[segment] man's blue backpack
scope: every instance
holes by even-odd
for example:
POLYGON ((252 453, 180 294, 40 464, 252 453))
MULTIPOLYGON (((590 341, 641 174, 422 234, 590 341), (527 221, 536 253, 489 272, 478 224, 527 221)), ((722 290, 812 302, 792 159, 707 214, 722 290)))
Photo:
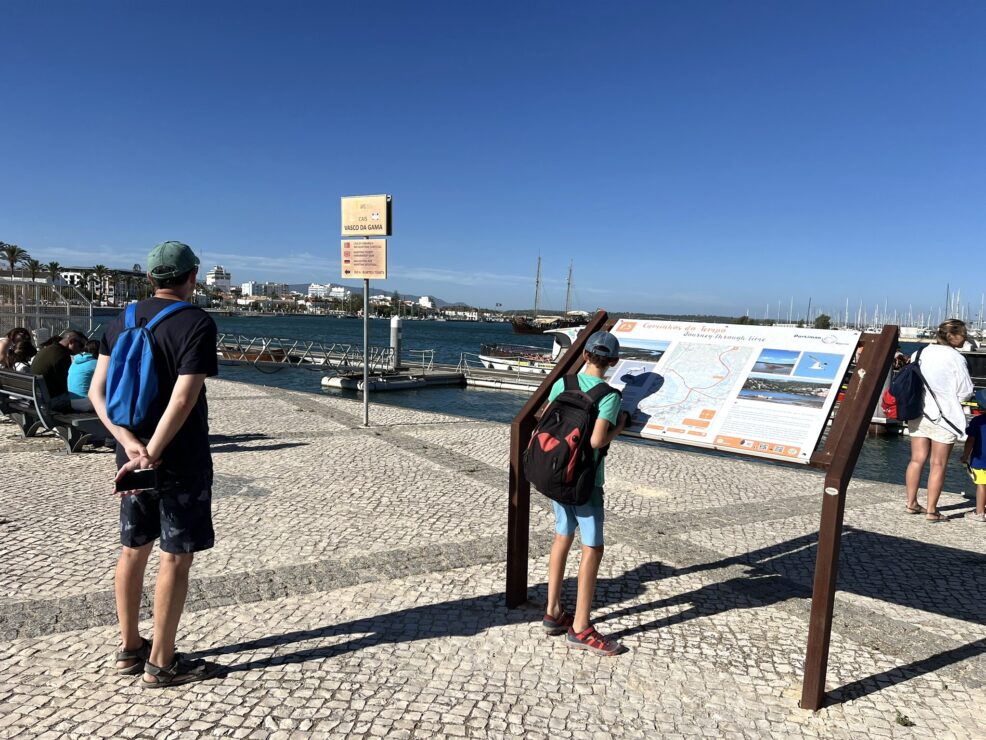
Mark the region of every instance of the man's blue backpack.
POLYGON ((926 383, 921 372, 919 362, 921 353, 925 347, 921 347, 917 352, 913 361, 903 367, 890 384, 889 391, 896 403, 896 418, 902 421, 908 421, 922 417, 924 412, 924 396, 926 383))
POLYGON ((106 408, 109 419, 113 424, 131 429, 137 427, 147 418, 158 391, 158 380, 154 360, 154 346, 153 329, 162 321, 180 310, 191 307, 190 303, 178 301, 160 311, 144 326, 136 326, 136 304, 128 305, 125 314, 125 327, 118 337, 111 352, 106 388, 106 408))

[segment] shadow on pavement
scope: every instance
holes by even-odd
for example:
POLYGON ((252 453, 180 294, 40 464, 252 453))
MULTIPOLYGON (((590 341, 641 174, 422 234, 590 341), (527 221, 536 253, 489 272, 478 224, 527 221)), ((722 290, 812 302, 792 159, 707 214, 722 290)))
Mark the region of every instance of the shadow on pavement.
MULTIPOLYGON (((737 556, 679 569, 656 562, 644 564, 616 577, 598 580, 594 610, 626 603, 642 595, 650 582, 739 564, 750 568, 748 575, 705 585, 690 592, 620 608, 600 616, 600 623, 686 605, 684 610, 660 616, 611 634, 618 639, 733 610, 764 607, 794 598, 810 599, 815 556, 816 534, 810 534, 737 556)), ((949 547, 847 527, 843 536, 838 590, 979 625, 986 625, 986 556, 949 547)), ((473 637, 493 627, 540 620, 540 609, 507 610, 501 592, 400 610, 333 625, 265 637, 194 653, 199 657, 218 656, 327 640, 334 642, 220 667, 219 675, 257 669, 268 666, 328 658, 372 646, 455 636, 473 637)), ((986 637, 849 683, 826 694, 829 702, 857 698, 986 653, 986 637)), ((530 590, 533 603, 543 603, 547 591, 543 582, 530 590)), ((566 605, 574 603, 575 579, 565 580, 566 605)), ((962 526, 955 523, 934 526, 962 526)))
MULTIPOLYGON (((317 645, 292 652, 285 652, 244 662, 219 666, 216 677, 276 665, 293 664, 330 658, 357 650, 384 644, 406 643, 434 638, 475 636, 493 627, 532 622, 532 609, 507 609, 502 593, 491 594, 410 608, 313 629, 289 632, 190 653, 194 657, 211 657, 293 645, 316 640, 330 640, 342 636, 350 638, 328 645, 317 645)), ((672 571, 659 563, 647 563, 617 577, 598 580, 597 607, 612 604, 612 599, 629 600, 639 595, 647 583, 667 576, 672 571)), ((574 578, 566 580, 564 591, 574 595, 576 584, 574 578)), ((532 591, 544 594, 546 588, 543 584, 532 591)), ((539 621, 543 613, 538 606, 534 620, 539 621)))

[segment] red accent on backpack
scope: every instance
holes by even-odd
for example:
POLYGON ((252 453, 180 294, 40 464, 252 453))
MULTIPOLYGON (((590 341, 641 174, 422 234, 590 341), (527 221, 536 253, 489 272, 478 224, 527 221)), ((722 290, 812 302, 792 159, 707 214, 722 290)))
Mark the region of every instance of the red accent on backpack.
POLYGON ((575 468, 578 461, 577 451, 579 443, 579 429, 575 428, 565 439, 570 451, 570 459, 566 471, 566 475, 565 479, 566 483, 572 483, 574 479, 575 468))
POLYGON ((897 420, 897 405, 896 398, 891 394, 889 389, 886 389, 881 399, 881 408, 887 419, 897 420))
POLYGON ((560 440, 557 439, 550 434, 545 432, 542 432, 536 436, 541 449, 546 452, 549 452, 560 444, 560 440))

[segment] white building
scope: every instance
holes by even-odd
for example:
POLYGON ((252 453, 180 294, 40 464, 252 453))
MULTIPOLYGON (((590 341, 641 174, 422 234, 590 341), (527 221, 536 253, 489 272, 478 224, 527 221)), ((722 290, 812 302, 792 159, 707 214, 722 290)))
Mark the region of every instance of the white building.
POLYGON ((259 296, 264 295, 263 290, 263 286, 259 283, 255 281, 248 281, 241 284, 241 294, 244 296, 259 296))
POLYGON ((329 297, 331 289, 331 285, 323 285, 314 283, 309 285, 307 293, 308 297, 326 298, 329 297))
POLYGON ((435 309, 435 299, 430 296, 421 296, 418 300, 418 304, 424 308, 429 309, 435 309))
POLYGON ((329 298, 341 300, 347 300, 352 296, 352 291, 344 286, 332 285, 328 295, 329 298))
POLYGON ((229 292, 231 285, 231 275, 222 265, 216 265, 207 273, 205 282, 207 286, 212 287, 223 292, 229 292))

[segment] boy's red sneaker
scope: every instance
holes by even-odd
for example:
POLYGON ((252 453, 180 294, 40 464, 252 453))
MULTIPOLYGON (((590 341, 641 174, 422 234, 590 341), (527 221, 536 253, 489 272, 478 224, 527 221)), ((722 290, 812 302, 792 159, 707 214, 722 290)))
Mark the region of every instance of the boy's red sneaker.
POLYGON ((591 625, 585 630, 576 634, 573 628, 568 628, 567 639, 569 646, 589 650, 600 655, 613 656, 623 651, 622 645, 617 640, 603 636, 591 625))
POLYGON ((558 617, 554 617, 549 613, 545 613, 542 623, 544 631, 549 635, 555 636, 563 634, 567 632, 574 622, 574 618, 563 610, 558 617))

